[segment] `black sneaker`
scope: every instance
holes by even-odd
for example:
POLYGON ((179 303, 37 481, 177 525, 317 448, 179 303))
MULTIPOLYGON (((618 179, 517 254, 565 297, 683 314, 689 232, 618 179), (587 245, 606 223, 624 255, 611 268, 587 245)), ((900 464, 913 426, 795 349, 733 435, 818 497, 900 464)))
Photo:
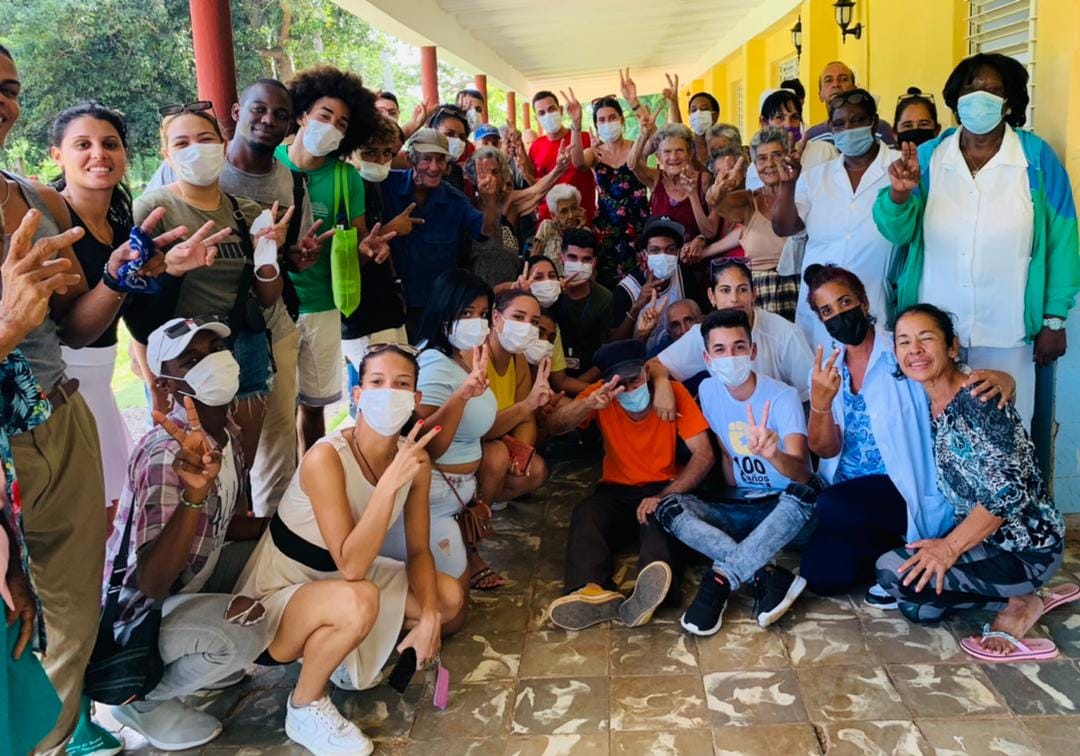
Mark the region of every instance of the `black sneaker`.
POLYGON ((722 618, 730 592, 730 584, 722 577, 709 568, 702 576, 697 593, 694 600, 680 619, 680 623, 687 632, 700 636, 709 636, 715 634, 722 626, 722 618))
POLYGON ((898 607, 897 599, 878 584, 874 582, 867 590, 864 597, 864 603, 868 606, 884 610, 896 610, 898 607))
POLYGON ((782 617, 806 587, 806 580, 782 567, 771 565, 767 565, 756 572, 751 589, 754 599, 753 613, 761 627, 767 627, 782 617))

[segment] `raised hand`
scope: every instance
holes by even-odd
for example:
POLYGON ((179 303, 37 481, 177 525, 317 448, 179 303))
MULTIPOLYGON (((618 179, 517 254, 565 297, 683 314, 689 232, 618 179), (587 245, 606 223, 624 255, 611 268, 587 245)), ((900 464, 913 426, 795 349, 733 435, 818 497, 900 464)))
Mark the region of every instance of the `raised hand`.
MULTIPOLYGON (((279 247, 283 245, 286 240, 289 223, 294 213, 295 207, 290 205, 280 219, 268 227, 252 235, 254 240, 257 241, 262 238, 273 236, 279 247)), ((271 208, 271 218, 277 218, 279 210, 279 202, 275 201, 271 208)))
POLYGON ((550 400, 552 392, 549 383, 549 379, 551 368, 551 359, 546 357, 539 363, 532 387, 525 400, 524 400, 529 408, 534 411, 547 404, 550 400))
MULTIPOLYGON (((188 238, 176 244, 165 253, 166 270, 170 275, 179 276, 199 267, 212 265, 218 252, 216 245, 234 232, 229 226, 214 232, 215 222, 208 221, 188 238)), ((162 243, 159 236, 154 244, 160 247, 162 243)), ((152 212, 147 221, 154 216, 152 212)), ((146 222, 142 225, 146 231, 146 222)))
POLYGON ((630 75, 630 69, 627 67, 624 74, 623 69, 619 68, 620 87, 620 91, 623 98, 630 104, 631 108, 636 110, 639 104, 636 84, 632 79, 630 75))
POLYGON ((664 282, 656 278, 650 269, 647 274, 647 278, 639 294, 633 304, 631 309, 633 313, 638 314, 649 304, 650 300, 655 301, 656 291, 664 282))
POLYGON ((747 401, 746 406, 747 429, 746 434, 748 447, 753 454, 768 459, 772 457, 777 453, 779 446, 779 438, 778 433, 767 425, 771 407, 771 401, 767 400, 764 404, 760 423, 756 422, 751 404, 747 401))
POLYGON ((389 241, 398 235, 395 231, 382 232, 382 223, 378 223, 359 244, 359 249, 362 254, 370 258, 377 264, 384 262, 390 255, 389 241))
POLYGON ((162 412, 154 411, 152 415, 155 422, 163 427, 179 444, 180 448, 174 458, 173 467, 185 491, 186 497, 194 503, 201 502, 208 492, 210 487, 221 471, 221 452, 212 449, 208 436, 203 430, 197 410, 192 397, 184 397, 183 403, 187 414, 188 424, 187 429, 181 428, 162 412))
POLYGON ((559 90, 565 104, 566 111, 570 118, 574 129, 580 131, 582 124, 582 107, 571 88, 569 88, 569 95, 564 91, 559 90))
POLYGON ((639 114, 640 132, 645 139, 650 136, 655 132, 656 126, 656 120, 667 103, 662 101, 657 107, 656 111, 652 111, 647 105, 643 105, 639 114))
POLYGON ((570 167, 571 161, 571 150, 569 142, 560 144, 557 155, 557 159, 553 171, 557 175, 561 175, 570 167))
POLYGON ((530 287, 529 275, 530 269, 529 263, 526 260, 521 274, 517 277, 515 284, 515 288, 521 290, 528 291, 530 287))
POLYGON ((489 348, 486 342, 482 345, 474 347, 472 353, 472 369, 464 381, 458 388, 455 393, 459 394, 465 401, 481 395, 488 389, 489 383, 488 375, 489 353, 489 348))
POLYGON ((683 245, 679 253, 680 261, 686 264, 692 264, 700 261, 704 252, 706 245, 705 241, 700 235, 683 245))
POLYGON ((706 203, 711 207, 718 205, 728 193, 740 190, 745 186, 745 175, 747 163, 745 157, 739 157, 734 166, 726 171, 718 172, 713 183, 706 192, 706 203))
POLYGON ((321 219, 314 221, 304 236, 300 238, 294 246, 287 251, 287 255, 293 266, 297 271, 303 271, 315 264, 318 260, 323 243, 333 235, 334 229, 329 230, 319 235, 315 235, 323 222, 321 219))
POLYGON ((582 400, 590 411, 599 411, 607 408, 616 397, 625 391, 625 386, 619 386, 620 376, 614 375, 612 379, 605 383, 596 391, 583 398, 582 400))
POLYGON ((649 305, 643 309, 640 316, 637 321, 635 329, 635 338, 642 339, 647 339, 655 329, 667 304, 668 296, 665 294, 663 298, 657 301, 657 291, 654 287, 651 291, 651 296, 649 305))
POLYGON ((416 203, 411 203, 405 209, 386 224, 387 231, 394 231, 398 236, 405 236, 409 235, 415 226, 424 224, 425 220, 421 218, 415 218, 411 216, 416 207, 416 203))
POLYGON ((21 342, 23 337, 43 322, 47 316, 52 295, 66 293, 67 289, 78 284, 82 277, 70 271, 73 262, 67 258, 52 259, 58 253, 82 237, 86 231, 79 226, 58 235, 32 240, 40 219, 40 211, 30 209, 24 216, 7 245, 6 255, 0 268, 3 295, 0 299, 0 322, 15 330, 15 343, 21 342))
POLYGON ((834 366, 840 353, 840 349, 834 349, 827 361, 822 366, 823 352, 823 347, 819 345, 816 350, 811 379, 811 390, 810 394, 811 408, 819 412, 829 412, 833 401, 841 386, 841 378, 839 369, 834 366))
POLYGON ((906 198, 919 184, 921 173, 918 157, 917 146, 910 142, 906 142, 901 145, 901 157, 890 164, 888 171, 891 188, 894 198, 898 195, 906 198))
POLYGON ((416 422, 406 437, 405 442, 398 449, 393 460, 380 478, 376 488, 388 488, 395 493, 415 478, 421 467, 427 460, 427 454, 423 449, 441 431, 441 426, 436 426, 418 440, 418 434, 423 428, 425 422, 421 419, 416 422))
POLYGON ((674 78, 669 74, 664 73, 668 84, 668 86, 662 89, 662 95, 664 99, 670 102, 677 102, 679 87, 679 78, 678 74, 674 74, 674 78))
POLYGON ((782 158, 778 165, 778 172, 780 183, 792 185, 796 183, 801 173, 802 167, 799 158, 794 155, 789 153, 782 158))
POLYGON ((499 187, 499 182, 494 174, 488 173, 486 174, 478 175, 476 185, 477 194, 481 196, 484 200, 493 201, 497 198, 499 187))

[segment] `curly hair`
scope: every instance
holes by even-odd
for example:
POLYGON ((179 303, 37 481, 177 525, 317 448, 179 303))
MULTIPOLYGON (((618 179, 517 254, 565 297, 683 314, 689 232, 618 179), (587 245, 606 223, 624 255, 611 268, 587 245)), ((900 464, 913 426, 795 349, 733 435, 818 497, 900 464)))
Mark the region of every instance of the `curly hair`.
MULTIPOLYGON (((376 95, 364 86, 360 76, 325 65, 319 65, 296 73, 287 85, 293 100, 294 118, 307 114, 320 98, 329 97, 342 101, 349 110, 349 123, 344 138, 336 150, 329 154, 331 158, 343 158, 351 154, 361 145, 369 141, 371 135, 378 127, 381 115, 375 108, 376 95)), ((299 127, 295 121, 291 130, 295 132, 299 127)))
POLYGON ((1029 104, 1029 96, 1027 87, 1029 75, 1024 65, 1015 59, 998 53, 978 53, 961 61, 950 74, 943 88, 944 102, 956 116, 959 122, 957 104, 963 89, 974 81, 980 69, 985 67, 996 71, 1002 80, 1008 111, 1002 119, 1009 125, 1018 128, 1026 124, 1026 111, 1029 104))
POLYGON ((513 175, 507 158, 503 152, 497 148, 480 146, 472 154, 464 167, 465 176, 475 185, 477 181, 477 161, 482 160, 495 160, 497 164, 497 174, 502 182, 502 190, 498 193, 500 197, 504 196, 512 189, 513 181, 513 175))
POLYGON ((692 150, 694 143, 694 136, 692 131, 687 127, 680 123, 669 122, 658 128, 652 139, 652 143, 654 151, 658 151, 662 142, 667 139, 681 139, 685 141, 688 150, 692 150))

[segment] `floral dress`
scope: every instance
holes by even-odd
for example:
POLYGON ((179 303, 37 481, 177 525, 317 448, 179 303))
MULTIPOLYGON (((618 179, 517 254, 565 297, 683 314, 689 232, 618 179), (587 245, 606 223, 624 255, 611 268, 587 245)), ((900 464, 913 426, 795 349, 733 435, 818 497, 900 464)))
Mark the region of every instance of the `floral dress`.
POLYGON ((598 281, 611 290, 627 275, 635 271, 645 269, 644 255, 639 255, 636 246, 636 239, 641 232, 649 215, 648 190, 626 164, 615 168, 598 160, 593 168, 598 189, 598 210, 593 224, 602 250, 598 263, 598 281))

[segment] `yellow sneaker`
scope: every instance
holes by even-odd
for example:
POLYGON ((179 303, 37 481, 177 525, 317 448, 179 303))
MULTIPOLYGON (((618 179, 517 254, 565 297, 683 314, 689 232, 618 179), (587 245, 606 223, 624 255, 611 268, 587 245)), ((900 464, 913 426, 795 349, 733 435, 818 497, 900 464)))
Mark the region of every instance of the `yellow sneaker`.
POLYGON ((605 589, 594 583, 589 583, 583 588, 556 599, 550 604, 548 612, 553 625, 566 630, 576 631, 619 617, 619 610, 626 598, 618 592, 605 589))

